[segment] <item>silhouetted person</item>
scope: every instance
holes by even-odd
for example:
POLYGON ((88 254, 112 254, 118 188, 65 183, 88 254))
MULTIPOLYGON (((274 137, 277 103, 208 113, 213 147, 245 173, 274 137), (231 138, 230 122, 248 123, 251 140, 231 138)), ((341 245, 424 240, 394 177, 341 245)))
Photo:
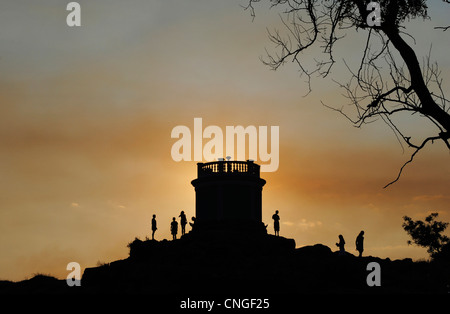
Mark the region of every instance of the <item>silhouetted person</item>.
POLYGON ((151 221, 152 227, 152 240, 154 240, 154 236, 155 232, 157 229, 156 215, 153 215, 152 222, 151 221))
POLYGON ((194 230, 196 218, 194 216, 191 218, 192 222, 193 223, 189 223, 192 229, 192 232, 194 230))
POLYGON ((272 217, 272 218, 274 221, 274 227, 275 235, 278 236, 279 236, 280 225, 279 222, 280 218, 278 214, 279 212, 277 209, 275 213, 272 217))
POLYGON ((173 236, 173 240, 177 239, 176 238, 177 233, 178 229, 178 223, 175 218, 176 217, 173 217, 173 221, 171 223, 171 233, 173 236))
POLYGON ((364 239, 364 231, 361 231, 357 237, 356 240, 356 249, 359 253, 359 257, 362 257, 362 254, 364 250, 364 243, 363 245, 364 239))
POLYGON ((179 216, 181 219, 180 218, 181 230, 183 236, 185 233, 185 227, 187 223, 186 215, 185 215, 184 211, 181 211, 180 215, 179 216))
POLYGON ((339 243, 335 243, 337 244, 335 245, 339 247, 339 255, 343 255, 345 252, 345 241, 342 235, 339 235, 339 243))

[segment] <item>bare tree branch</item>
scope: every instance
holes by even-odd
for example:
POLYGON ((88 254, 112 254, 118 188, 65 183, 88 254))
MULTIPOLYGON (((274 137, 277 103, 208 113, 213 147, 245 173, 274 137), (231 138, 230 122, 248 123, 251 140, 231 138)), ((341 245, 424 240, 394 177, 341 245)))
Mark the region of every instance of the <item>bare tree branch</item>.
MULTIPOLYGON (((311 77, 315 74, 323 78, 329 76, 335 63, 334 48, 337 42, 344 38, 349 29, 367 31, 367 36, 358 66, 355 70, 342 59, 350 74, 350 79, 344 83, 332 79, 343 91, 343 96, 350 102, 346 105, 341 105, 337 108, 323 103, 323 105, 341 114, 357 128, 380 119, 392 130, 398 141, 415 150, 410 158, 401 168, 396 179, 385 186, 386 188, 399 179, 406 165, 412 162, 415 156, 430 142, 442 140, 450 151, 449 138, 450 126, 449 101, 445 96, 441 72, 436 62, 431 62, 431 47, 428 55, 423 61, 421 66, 414 51, 404 38, 415 42, 415 38, 406 32, 401 24, 405 20, 418 17, 428 18, 426 1, 406 1, 392 0, 379 2, 381 6, 382 24, 369 26, 367 20, 369 12, 366 8, 368 1, 362 0, 268 0, 272 6, 284 6, 286 12, 280 17, 285 31, 268 31, 270 41, 274 44, 279 53, 271 54, 266 50, 267 57, 262 61, 275 71, 288 61, 295 62, 300 70, 301 75, 305 75, 309 94, 311 90, 311 77), (410 116, 415 115, 424 120, 432 128, 435 135, 413 140, 406 133, 395 117, 405 115, 410 116), (321 49, 322 55, 315 54, 314 64, 307 61, 305 52, 317 47, 321 49)), ((253 4, 261 0, 249 0, 247 8, 254 17, 253 4)), ((436 27, 446 31, 449 27, 436 27)), ((449 4, 450 0, 442 0, 449 4)))
MULTIPOLYGON (((421 145, 419 146, 415 146, 409 143, 411 147, 412 146, 416 148, 416 149, 408 161, 406 161, 400 169, 400 170, 396 178, 392 181, 383 187, 386 188, 399 180, 404 168, 405 168, 406 165, 412 162, 417 153, 423 148, 424 148, 426 144, 430 141, 435 142, 433 141, 437 140, 441 138, 438 136, 436 137, 429 137, 423 141, 421 145)), ((409 142, 409 140, 407 137, 407 142, 409 142)))
POLYGON ((443 27, 434 27, 434 29, 442 29, 444 31, 448 30, 450 27, 450 26, 447 26, 443 27))

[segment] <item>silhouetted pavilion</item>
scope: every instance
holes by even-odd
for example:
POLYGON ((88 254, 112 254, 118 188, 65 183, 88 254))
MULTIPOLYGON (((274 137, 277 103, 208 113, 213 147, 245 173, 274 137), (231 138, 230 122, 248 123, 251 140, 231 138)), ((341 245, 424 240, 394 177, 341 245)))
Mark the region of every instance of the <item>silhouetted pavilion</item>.
POLYGON ((264 179, 260 178, 260 166, 252 161, 230 161, 220 160, 215 162, 202 163, 198 163, 198 178, 191 182, 195 188, 196 196, 196 228, 203 229, 207 228, 234 229, 241 229, 253 231, 266 231, 262 222, 262 189, 266 182, 264 179))

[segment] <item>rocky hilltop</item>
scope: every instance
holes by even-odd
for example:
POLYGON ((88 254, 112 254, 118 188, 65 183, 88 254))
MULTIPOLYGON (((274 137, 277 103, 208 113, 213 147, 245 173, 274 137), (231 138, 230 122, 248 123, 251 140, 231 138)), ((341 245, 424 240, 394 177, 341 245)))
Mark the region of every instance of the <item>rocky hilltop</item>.
POLYGON ((81 287, 67 287, 65 281, 43 276, 20 282, 0 282, 0 293, 86 293, 90 294, 103 293, 140 293, 180 295, 231 295, 252 295, 316 293, 448 293, 450 289, 450 266, 448 262, 414 262, 410 259, 397 260, 383 259, 371 256, 359 258, 349 253, 341 254, 332 251, 329 247, 319 244, 297 248, 293 239, 258 233, 250 233, 241 231, 225 232, 218 230, 207 230, 200 233, 191 232, 174 241, 135 240, 129 244, 130 253, 128 258, 91 268, 86 268, 81 280, 81 287), (371 262, 377 262, 381 268, 381 286, 368 287, 366 280, 370 273, 366 266, 371 262))
POLYGON ((136 240, 129 244, 130 254, 128 258, 93 268, 87 268, 83 275, 82 284, 86 291, 137 292, 164 294, 232 294, 326 293, 445 293, 449 292, 450 276, 450 264, 434 262, 414 262, 410 259, 395 260, 366 257, 359 258, 349 253, 340 254, 321 244, 295 248, 295 240, 264 234, 250 234, 238 231, 226 233, 212 230, 204 233, 190 233, 175 241, 136 240), (367 265, 371 262, 377 262, 381 268, 381 286, 369 287, 366 281, 368 274, 367 265))

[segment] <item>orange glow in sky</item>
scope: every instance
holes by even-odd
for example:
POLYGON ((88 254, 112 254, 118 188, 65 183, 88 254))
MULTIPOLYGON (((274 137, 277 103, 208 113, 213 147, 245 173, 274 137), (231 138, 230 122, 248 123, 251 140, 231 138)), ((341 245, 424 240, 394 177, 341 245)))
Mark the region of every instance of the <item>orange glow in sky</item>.
MULTIPOLYGON (((188 218, 195 215, 195 195, 191 182, 196 176, 196 161, 174 162, 170 151, 176 139, 171 138, 171 130, 178 125, 193 127, 194 118, 201 117, 205 126, 215 124, 224 130, 227 125, 279 126, 279 169, 261 175, 267 182, 263 189, 263 220, 272 234, 272 214, 279 209, 282 236, 295 239, 297 247, 322 243, 335 251, 339 233, 345 237, 348 252, 356 254, 354 242, 361 229, 365 231, 365 254, 382 257, 424 259, 428 257, 426 249, 407 245, 408 236, 401 226, 404 214, 418 220, 433 212, 438 212, 440 220, 450 222, 450 167, 448 150, 441 142, 430 145, 405 170, 401 180, 387 189, 382 187, 395 178, 399 169, 413 152, 407 148, 403 151, 392 131, 381 120, 358 129, 337 113, 321 105, 320 101, 340 107, 348 102, 337 85, 330 80, 312 79, 312 93, 305 97, 308 88, 293 63, 272 72, 258 59, 270 45, 265 28, 280 26, 279 15, 264 6, 258 11, 255 20, 239 5, 246 1, 162 1, 120 0, 79 1, 82 9, 82 26, 76 29, 67 27, 65 6, 53 0, 31 1, 0 3, 0 93, 1 97, 0 132, 0 280, 21 280, 40 272, 65 279, 67 263, 76 261, 84 268, 128 257, 128 242, 151 235, 151 217, 156 213, 158 224, 156 239, 170 239, 169 222, 184 209, 188 218)), ((449 81, 448 34, 433 30, 433 26, 446 23, 450 6, 429 7, 433 21, 412 22, 410 28, 417 42, 415 47, 421 59, 433 44, 433 58, 439 62, 445 83, 449 81)), ((351 33, 335 52, 357 63, 363 44, 361 34, 351 33)), ((334 79, 346 77, 345 67, 336 66, 334 79)), ((415 130, 424 130, 424 125, 407 122, 415 130)))

